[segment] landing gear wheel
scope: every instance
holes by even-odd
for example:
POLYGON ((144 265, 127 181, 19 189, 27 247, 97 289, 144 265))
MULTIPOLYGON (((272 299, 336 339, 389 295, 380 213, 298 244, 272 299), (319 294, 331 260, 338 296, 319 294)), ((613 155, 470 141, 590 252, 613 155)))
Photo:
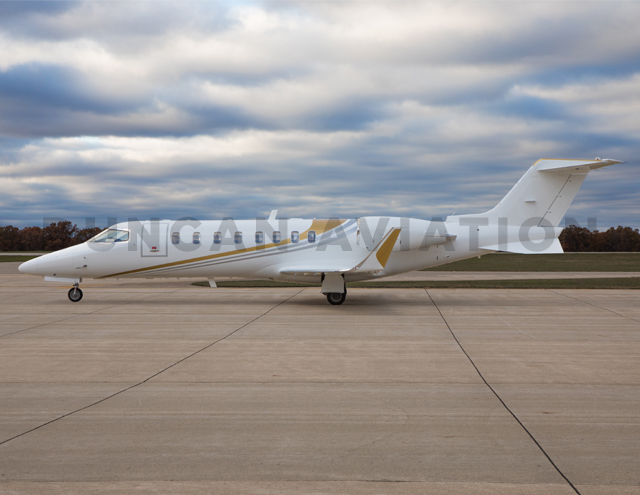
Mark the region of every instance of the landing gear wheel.
POLYGON ((346 289, 344 293, 329 293, 327 294, 327 298, 328 302, 332 305, 339 305, 343 304, 346 298, 346 289))
POLYGON ((82 299, 83 295, 83 293, 81 289, 77 287, 74 287, 69 290, 68 295, 70 301, 74 302, 78 302, 82 299))

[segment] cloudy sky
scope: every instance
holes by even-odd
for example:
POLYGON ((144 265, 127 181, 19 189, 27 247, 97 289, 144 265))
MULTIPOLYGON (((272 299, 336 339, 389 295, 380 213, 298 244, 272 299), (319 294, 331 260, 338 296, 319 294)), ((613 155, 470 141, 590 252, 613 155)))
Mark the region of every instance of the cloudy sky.
POLYGON ((351 217, 367 215, 394 215, 424 218, 485 211, 494 205, 537 158, 614 158, 628 163, 591 173, 567 214, 586 227, 588 217, 596 217, 599 229, 622 224, 640 228, 640 2, 499 1, 435 2, 397 1, 212 2, 120 1, 60 2, 0 1, 0 225, 41 225, 44 218, 66 218, 84 226, 84 217, 95 217, 101 227, 111 218, 255 218, 277 208, 284 217, 351 217))

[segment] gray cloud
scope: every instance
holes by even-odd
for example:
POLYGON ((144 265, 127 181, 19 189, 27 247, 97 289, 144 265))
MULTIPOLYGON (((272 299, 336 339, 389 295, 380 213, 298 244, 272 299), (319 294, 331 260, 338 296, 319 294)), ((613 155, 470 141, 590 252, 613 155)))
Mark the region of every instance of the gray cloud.
POLYGON ((127 102, 113 98, 106 97, 91 87, 91 83, 84 78, 82 74, 70 67, 38 64, 27 64, 11 67, 0 74, 0 96, 3 101, 3 106, 11 105, 17 109, 48 109, 80 111, 99 114, 112 113, 120 113, 127 110, 132 110, 131 106, 140 103, 131 100, 127 102))
POLYGON ((632 2, 495 2, 374 2, 250 2, 244 3, 192 2, 0 2, 0 128, 0 223, 32 224, 49 215, 82 221, 85 216, 106 217, 255 217, 279 206, 285 216, 344 216, 394 214, 428 218, 463 212, 478 212, 493 206, 538 157, 603 157, 627 160, 630 164, 610 168, 587 180, 568 215, 578 219, 599 216, 599 225, 638 224, 637 137, 640 133, 640 33, 636 28, 640 7, 632 2))
POLYGON ((80 2, 70 1, 62 1, 22 0, 20 1, 6 1, 0 2, 0 18, 5 21, 7 27, 16 26, 16 21, 23 22, 28 18, 28 22, 33 22, 33 17, 40 16, 45 16, 58 15, 63 13, 78 5, 80 2))
POLYGON ((14 36, 37 40, 54 40, 59 41, 82 38, 90 38, 109 45, 116 49, 126 51, 143 46, 155 38, 172 31, 207 32, 218 31, 232 27, 235 21, 227 16, 228 9, 220 2, 195 1, 186 6, 178 2, 170 2, 150 0, 138 0, 125 4, 114 2, 36 0, 0 1, 0 26, 14 36))

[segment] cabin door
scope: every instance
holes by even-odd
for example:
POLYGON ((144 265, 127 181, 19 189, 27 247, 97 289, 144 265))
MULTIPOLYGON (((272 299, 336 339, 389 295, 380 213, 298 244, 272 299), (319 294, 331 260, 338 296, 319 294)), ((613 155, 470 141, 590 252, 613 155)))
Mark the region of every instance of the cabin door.
POLYGON ((152 222, 149 224, 143 224, 142 231, 141 254, 142 257, 167 257, 167 240, 168 226, 166 223, 152 222))

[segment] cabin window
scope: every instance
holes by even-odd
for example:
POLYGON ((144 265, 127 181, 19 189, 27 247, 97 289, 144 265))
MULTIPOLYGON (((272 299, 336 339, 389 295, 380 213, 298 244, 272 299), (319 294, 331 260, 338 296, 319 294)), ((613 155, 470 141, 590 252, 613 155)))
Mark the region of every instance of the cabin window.
POLYGON ((291 234, 291 242, 294 243, 298 243, 300 238, 299 233, 298 231, 292 231, 291 234))
POLYGON ((316 241, 316 232, 314 231, 309 231, 308 234, 308 242, 311 243, 315 243, 316 241))
POLYGON ((222 236, 221 232, 214 232, 213 240, 214 238, 214 244, 220 244, 222 241, 222 236))
POLYGON ((280 231, 274 231, 272 237, 272 239, 273 243, 278 244, 281 242, 281 235, 280 231))
POLYGON ((237 244, 241 244, 242 242, 242 232, 238 231, 234 233, 234 242, 237 244))
POLYGON ((171 240, 172 244, 176 245, 179 244, 180 240, 180 233, 178 232, 173 232, 171 236, 171 240))
POLYGON ((89 241, 92 242, 104 242, 102 243, 111 242, 125 242, 129 240, 129 231, 125 230, 111 229, 107 229, 96 236, 89 241))
POLYGON ((199 232, 195 232, 194 231, 192 240, 193 244, 201 244, 201 233, 199 232))
POLYGON ((260 231, 257 231, 255 234, 255 242, 256 244, 260 244, 264 243, 264 233, 260 231))

